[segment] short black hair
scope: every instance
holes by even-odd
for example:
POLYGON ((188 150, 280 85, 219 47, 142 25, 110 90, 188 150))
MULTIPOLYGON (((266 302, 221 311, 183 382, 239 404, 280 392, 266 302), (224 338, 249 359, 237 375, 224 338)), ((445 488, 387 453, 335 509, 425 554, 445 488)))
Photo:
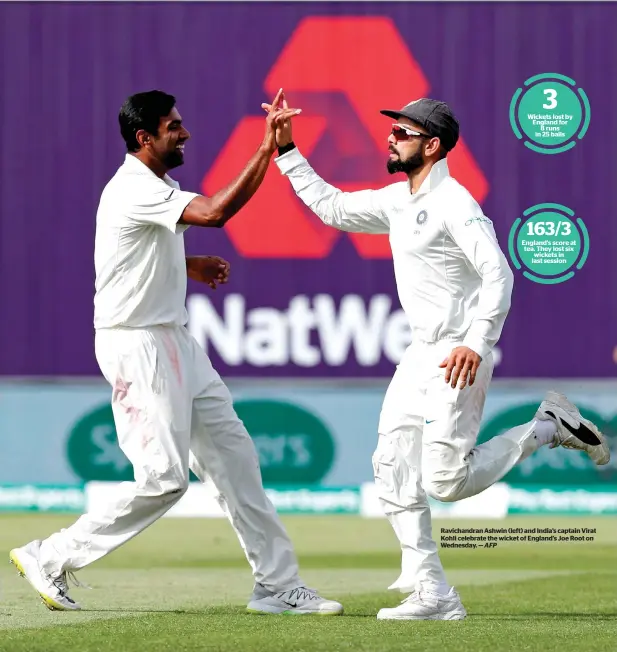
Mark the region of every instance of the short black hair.
POLYGON ((140 130, 144 130, 154 136, 158 135, 158 127, 161 118, 169 115, 176 103, 175 97, 159 90, 153 90, 132 95, 126 99, 120 110, 119 117, 120 131, 129 152, 135 152, 139 150, 140 146, 136 138, 136 133, 140 130))

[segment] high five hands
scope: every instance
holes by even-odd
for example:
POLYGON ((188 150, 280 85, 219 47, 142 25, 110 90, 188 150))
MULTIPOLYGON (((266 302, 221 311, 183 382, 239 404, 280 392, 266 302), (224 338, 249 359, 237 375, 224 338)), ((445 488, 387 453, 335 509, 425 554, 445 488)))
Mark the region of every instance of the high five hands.
POLYGON ((292 142, 292 133, 291 118, 300 113, 301 109, 289 109, 282 87, 277 94, 272 104, 262 103, 261 106, 268 115, 266 121, 270 128, 275 138, 275 143, 277 147, 283 147, 292 142))

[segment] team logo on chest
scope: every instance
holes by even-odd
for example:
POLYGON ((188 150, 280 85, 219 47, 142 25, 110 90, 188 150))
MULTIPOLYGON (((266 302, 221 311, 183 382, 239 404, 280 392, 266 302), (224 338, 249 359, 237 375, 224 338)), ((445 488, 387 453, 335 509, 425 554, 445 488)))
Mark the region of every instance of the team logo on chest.
POLYGON ((422 225, 427 221, 428 215, 427 210, 423 210, 418 213, 416 220, 417 224, 422 225))

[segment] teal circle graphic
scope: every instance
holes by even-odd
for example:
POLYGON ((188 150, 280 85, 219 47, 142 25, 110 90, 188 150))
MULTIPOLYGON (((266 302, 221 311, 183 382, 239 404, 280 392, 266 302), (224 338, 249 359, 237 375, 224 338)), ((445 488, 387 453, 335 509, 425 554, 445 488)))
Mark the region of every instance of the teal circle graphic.
POLYGON ((578 218, 574 219, 574 211, 560 204, 540 204, 527 209, 523 214, 524 220, 520 217, 516 220, 510 230, 508 246, 510 256, 515 267, 520 270, 524 268, 523 275, 534 282, 544 284, 555 284, 563 282, 573 277, 575 273, 572 268, 581 269, 586 261, 589 251, 589 238, 587 229, 582 219, 578 218))
POLYGON ((524 93, 518 106, 518 121, 527 137, 542 146, 560 145, 569 140, 577 133, 582 121, 582 107, 578 97, 570 88, 563 84, 559 83, 544 82, 533 86, 524 93))
POLYGON ((580 254, 582 242, 578 228, 569 218, 554 211, 544 211, 531 217, 524 223, 519 231, 517 239, 517 251, 523 264, 528 268, 539 274, 551 276, 557 276, 568 270, 574 265, 580 254))
POLYGON ((512 98, 510 106, 510 123, 514 133, 520 139, 524 139, 525 146, 539 153, 548 154, 560 153, 572 148, 586 133, 590 120, 590 108, 588 99, 583 89, 577 88, 574 80, 557 73, 547 73, 532 77, 526 80, 523 88, 518 88, 512 98))

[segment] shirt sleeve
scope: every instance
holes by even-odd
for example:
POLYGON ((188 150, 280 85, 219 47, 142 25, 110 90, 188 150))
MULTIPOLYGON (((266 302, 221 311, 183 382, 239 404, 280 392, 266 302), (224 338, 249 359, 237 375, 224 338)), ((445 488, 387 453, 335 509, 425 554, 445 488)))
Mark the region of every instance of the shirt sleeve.
POLYGON ((511 297, 513 286, 513 275, 506 258, 499 245, 492 222, 483 214, 479 205, 469 196, 467 204, 462 211, 457 211, 445 218, 445 226, 448 233, 480 277, 482 282, 475 316, 465 337, 463 344, 473 350, 483 358, 491 351, 499 339, 511 304, 511 297))
POLYGON ((383 202, 387 189, 345 192, 325 182, 313 169, 297 148, 274 159, 282 174, 288 177, 296 194, 324 223, 342 231, 363 233, 384 234, 389 232, 389 222, 383 207, 383 202))
POLYGON ((174 233, 182 232, 186 228, 178 222, 185 208, 199 194, 180 190, 177 182, 171 186, 161 180, 147 178, 137 180, 133 176, 130 192, 130 199, 126 207, 126 216, 131 222, 143 225, 155 225, 164 227, 174 233))

